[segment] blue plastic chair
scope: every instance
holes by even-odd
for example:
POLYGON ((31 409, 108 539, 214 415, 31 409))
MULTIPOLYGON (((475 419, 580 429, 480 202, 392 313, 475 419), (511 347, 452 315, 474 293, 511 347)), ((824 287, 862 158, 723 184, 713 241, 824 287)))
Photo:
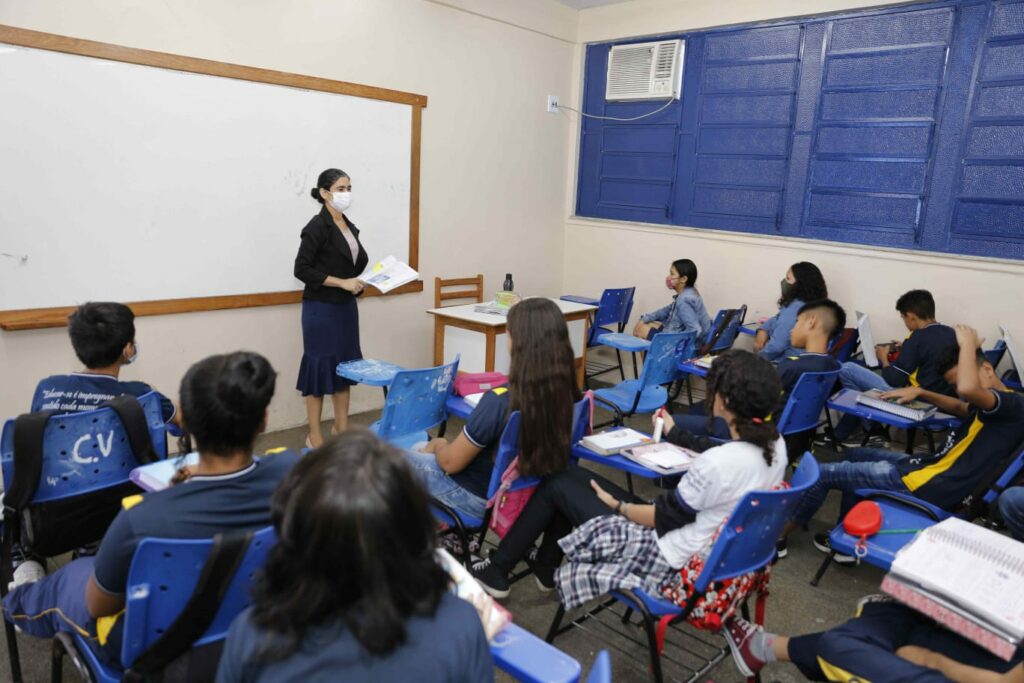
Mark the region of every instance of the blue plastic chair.
POLYGON ((859 330, 856 328, 845 328, 842 332, 831 340, 829 345, 828 352, 831 356, 841 363, 848 361, 854 355, 859 343, 859 330))
MULTIPOLYGON (((882 510, 882 531, 907 530, 907 533, 890 533, 874 535, 866 539, 861 561, 888 571, 898 551, 915 537, 916 533, 952 516, 970 519, 973 515, 971 510, 951 512, 906 493, 873 489, 861 489, 856 492, 860 498, 875 501, 882 510)), ((994 511, 999 495, 1015 481, 1024 469, 1024 443, 1003 468, 1001 473, 982 495, 980 508, 984 511, 983 516, 989 522, 995 518, 994 511)), ((830 545, 832 552, 825 558, 811 582, 811 586, 817 586, 837 553, 856 556, 859 538, 847 534, 841 521, 830 533, 830 545)))
POLYGON ((827 372, 806 372, 801 375, 790 394, 778 422, 778 431, 784 436, 816 429, 820 422, 821 414, 839 377, 839 370, 827 372))
MULTIPOLYGON (((473 534, 479 534, 478 542, 482 545, 490 520, 491 508, 486 509, 483 518, 464 514, 434 498, 432 502, 435 518, 446 524, 455 531, 462 547, 462 558, 468 569, 470 565, 470 554, 469 537, 473 534)), ((487 491, 487 499, 491 500, 500 487, 502 475, 518 454, 520 415, 519 411, 513 411, 509 416, 501 435, 496 452, 492 471, 487 491)), ((582 438, 589 416, 589 404, 586 398, 574 404, 572 444, 582 438)), ((520 477, 508 490, 515 491, 537 485, 540 479, 520 477)))
MULTIPOLYGON (((119 681, 144 652, 156 642, 178 618, 195 590, 205 562, 213 546, 213 539, 188 540, 150 538, 142 541, 137 548, 129 570, 123 628, 124 632, 119 669, 103 664, 81 635, 62 632, 54 639, 52 664, 54 680, 60 680, 63 655, 67 654, 83 679, 107 683, 119 681)), ((251 603, 251 589, 256 573, 264 564, 270 550, 276 542, 276 534, 271 526, 252 533, 250 542, 211 623, 201 637, 192 644, 193 650, 225 640, 231 621, 251 603)))
POLYGON ((401 371, 396 374, 390 388, 380 420, 372 424, 370 429, 384 440, 402 448, 410 449, 416 444, 428 440, 427 430, 443 423, 447 419, 446 402, 451 393, 458 368, 459 357, 451 363, 431 368, 401 371))
POLYGON ((496 666, 516 680, 528 683, 577 683, 581 673, 581 666, 575 659, 514 623, 510 623, 492 640, 490 649, 496 666))
POLYGON ((598 401, 610 407, 615 415, 613 424, 621 425, 626 417, 636 414, 648 414, 665 405, 668 399, 668 392, 665 385, 670 385, 678 376, 677 364, 679 356, 688 346, 687 339, 692 345, 693 333, 662 333, 655 336, 651 342, 639 379, 623 381, 614 387, 596 389, 594 394, 598 401))
MULTIPOLYGON (((129 472, 140 464, 136 460, 128 442, 127 435, 116 412, 110 408, 100 408, 95 410, 51 416, 47 422, 43 437, 44 457, 39 486, 32 502, 44 502, 82 495, 110 487, 127 483, 129 472)), ((167 455, 166 428, 161 411, 159 397, 156 392, 149 392, 138 398, 144 412, 155 452, 163 459, 167 455)), ((5 482, 12 482, 14 474, 14 419, 9 419, 4 424, 0 442, 0 468, 5 482)))
POLYGON ((1001 339, 996 341, 992 349, 982 351, 983 352, 987 361, 996 369, 1006 353, 1007 347, 1005 340, 1001 339))
MULTIPOLYGON (((31 504, 45 503, 82 498, 82 506, 90 506, 89 496, 98 496, 128 485, 130 472, 139 465, 131 449, 123 424, 115 411, 108 407, 77 413, 54 415, 47 422, 43 432, 43 461, 38 486, 31 504)), ((166 457, 166 429, 157 392, 149 392, 138 398, 145 415, 153 447, 159 457, 166 457)), ((5 421, 0 439, 0 470, 8 487, 14 478, 14 419, 5 421)), ((21 680, 19 656, 13 626, 4 621, 13 681, 21 680)), ((78 545, 100 540, 98 536, 94 539, 68 539, 74 543, 61 552, 71 551, 78 545)), ((0 580, 0 595, 7 595, 7 583, 0 580)), ((108 511, 111 521, 119 508, 111 507, 108 511)))
POLYGON ((744 321, 747 309, 746 304, 736 309, 721 309, 717 314, 703 342, 708 343, 714 338, 717 331, 722 328, 721 332, 718 336, 709 352, 715 354, 730 349, 736 340, 744 321), (726 323, 726 318, 732 310, 732 316, 726 323))
MULTIPOLYGON (((806 491, 819 479, 819 466, 810 452, 804 454, 788 488, 769 491, 752 491, 743 497, 721 529, 720 533, 695 584, 695 590, 685 606, 654 597, 641 590, 613 591, 608 598, 563 627, 561 623, 565 615, 565 608, 560 604, 546 638, 549 643, 562 633, 620 602, 626 607, 623 623, 627 623, 634 611, 640 616, 647 636, 651 669, 657 682, 661 683, 663 676, 656 632, 657 622, 668 616, 671 624, 684 620, 713 582, 721 581, 764 569, 776 556, 776 542, 806 491)), ((693 676, 692 681, 707 672, 721 657, 715 657, 693 676)), ((766 595, 758 596, 758 616, 762 615, 766 595)), ((747 604, 743 604, 743 614, 748 618, 747 604)))
POLYGON ((601 650, 595 658, 593 667, 591 669, 585 683, 611 683, 612 679, 611 660, 607 650, 601 650))
MULTIPOLYGON (((635 287, 616 289, 606 289, 603 293, 591 320, 587 342, 587 348, 593 348, 600 345, 599 340, 602 336, 623 333, 632 305, 635 292, 635 287), (614 331, 608 328, 614 325, 614 331)), ((614 346, 618 365, 598 365, 592 361, 588 363, 588 367, 597 370, 586 374, 587 381, 591 378, 608 372, 617 367, 623 380, 625 379, 621 356, 621 349, 614 346)), ((573 298, 561 297, 568 300, 578 300, 573 298)))
POLYGON ((1009 388, 1019 392, 1024 390, 1024 385, 1022 385, 1020 376, 1017 370, 1012 368, 1005 371, 1000 380, 1009 388))

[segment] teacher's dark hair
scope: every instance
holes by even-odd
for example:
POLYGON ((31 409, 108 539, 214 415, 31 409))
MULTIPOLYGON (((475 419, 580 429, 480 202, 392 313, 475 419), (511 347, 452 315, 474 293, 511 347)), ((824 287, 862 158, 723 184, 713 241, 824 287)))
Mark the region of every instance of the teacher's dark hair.
POLYGON ((89 302, 80 306, 69 316, 68 329, 71 342, 77 357, 89 369, 102 368, 113 364, 122 355, 127 344, 135 339, 134 313, 125 305, 114 302, 89 302))
POLYGON ((507 327, 511 340, 511 359, 509 377, 510 398, 509 409, 521 413, 518 468, 521 475, 528 477, 548 475, 566 470, 571 444, 573 403, 580 400, 581 394, 576 382, 574 355, 563 313, 555 303, 545 298, 529 298, 513 306, 508 313, 507 327))
POLYGON ((322 205, 325 202, 319 192, 321 189, 329 192, 331 188, 338 179, 343 178, 349 178, 348 174, 339 169, 332 168, 327 169, 320 173, 317 180, 317 186, 310 190, 311 196, 322 205))
POLYGON ((260 661, 282 660, 297 651, 310 631, 321 626, 343 625, 372 656, 387 655, 406 641, 406 621, 413 616, 433 616, 448 584, 448 576, 435 560, 435 523, 430 512, 428 496, 400 451, 365 430, 348 430, 305 455, 279 484, 272 499, 271 515, 278 538, 254 587, 252 622, 268 635, 256 654, 260 661))
POLYGON ((255 352, 238 351, 228 354, 210 356, 192 365, 183 377, 180 387, 181 412, 184 429, 194 440, 199 451, 216 455, 226 455, 238 451, 251 451, 255 439, 263 426, 266 410, 275 391, 276 373, 266 358, 255 352))

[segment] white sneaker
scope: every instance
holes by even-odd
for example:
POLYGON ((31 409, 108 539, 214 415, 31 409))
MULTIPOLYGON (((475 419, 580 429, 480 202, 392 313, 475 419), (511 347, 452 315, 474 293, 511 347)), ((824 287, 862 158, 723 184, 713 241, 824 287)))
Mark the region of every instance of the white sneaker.
POLYGON ((8 589, 13 590, 18 587, 24 585, 37 582, 43 578, 46 574, 45 569, 40 563, 33 560, 26 560, 20 564, 14 569, 13 576, 13 581, 9 583, 8 589))

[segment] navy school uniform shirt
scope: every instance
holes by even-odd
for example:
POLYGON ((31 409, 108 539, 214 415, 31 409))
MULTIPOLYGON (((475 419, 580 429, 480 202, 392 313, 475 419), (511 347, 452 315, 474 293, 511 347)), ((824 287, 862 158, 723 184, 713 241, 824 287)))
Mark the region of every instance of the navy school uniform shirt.
MULTIPOLYGON (((86 372, 79 372, 63 375, 56 375, 45 378, 39 382, 33 396, 30 411, 54 410, 63 413, 82 412, 97 409, 101 404, 119 396, 127 394, 138 397, 154 390, 148 384, 138 381, 122 381, 113 376, 86 372)), ((161 394, 159 396, 162 414, 165 422, 169 422, 174 416, 175 408, 172 402, 161 394)))
POLYGON ((307 635, 298 651, 284 659, 271 662, 259 662, 259 650, 267 641, 267 634, 252 623, 250 607, 232 622, 217 674, 217 683, 268 683, 280 681, 301 681, 308 683, 343 681, 350 683, 415 680, 419 683, 473 683, 494 681, 493 661, 480 619, 471 604, 449 593, 444 593, 433 616, 415 616, 406 621, 406 641, 389 655, 372 657, 342 624, 336 623, 315 628, 307 635))
POLYGON ((841 364, 833 357, 826 353, 814 353, 805 351, 798 355, 786 356, 777 363, 777 371, 782 382, 783 390, 781 405, 785 405, 793 389, 802 375, 808 372, 814 373, 835 371, 841 369, 841 364))
POLYGON ((882 376, 891 387, 919 386, 926 390, 955 397, 955 390, 937 370, 936 360, 943 351, 957 343, 954 328, 938 323, 933 323, 925 327, 914 331, 903 343, 897 360, 882 370, 882 376))
POLYGON ((121 596, 125 592, 129 568, 136 549, 143 538, 205 539, 226 531, 259 529, 271 525, 270 507, 271 497, 278 483, 297 461, 297 454, 285 451, 256 460, 248 467, 238 472, 215 476, 195 476, 184 482, 161 491, 145 494, 140 502, 121 511, 114 520, 104 536, 96 557, 94 571, 97 584, 108 593, 121 596))
POLYGON ((944 508, 955 506, 967 497, 990 476, 997 476, 1001 466, 1024 441, 1024 396, 1010 391, 1000 392, 992 391, 998 401, 991 411, 973 409, 961 426, 951 433, 939 453, 905 458, 898 463, 903 483, 917 497, 944 508))
POLYGON ((482 450, 461 472, 451 475, 452 479, 461 487, 480 498, 486 499, 498 444, 509 413, 509 401, 510 395, 507 387, 500 387, 485 394, 469 417, 463 431, 468 440, 482 450))

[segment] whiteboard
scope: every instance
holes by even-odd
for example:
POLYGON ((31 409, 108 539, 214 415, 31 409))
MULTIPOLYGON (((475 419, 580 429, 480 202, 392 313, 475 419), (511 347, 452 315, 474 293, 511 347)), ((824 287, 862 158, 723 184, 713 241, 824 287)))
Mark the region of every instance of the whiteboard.
POLYGON ((68 306, 91 300, 144 301, 289 291, 303 287, 292 274, 301 228, 321 207, 309 196, 320 170, 342 168, 353 180, 353 203, 346 215, 359 227, 363 243, 372 261, 392 254, 402 261, 409 258, 412 108, 405 104, 140 65, 0 43, 0 254, 0 310, 68 306))

